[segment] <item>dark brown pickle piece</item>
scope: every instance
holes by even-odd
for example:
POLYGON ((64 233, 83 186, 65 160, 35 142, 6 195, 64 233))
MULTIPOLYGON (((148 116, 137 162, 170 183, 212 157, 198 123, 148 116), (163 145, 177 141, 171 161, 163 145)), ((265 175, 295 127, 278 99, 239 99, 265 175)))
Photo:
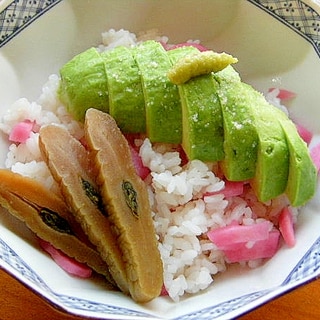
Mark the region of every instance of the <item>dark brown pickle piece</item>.
POLYGON ((138 208, 137 195, 137 194, 132 185, 129 181, 123 181, 122 184, 122 190, 125 197, 126 202, 132 213, 136 218, 139 218, 138 214, 139 214, 138 208))
POLYGON ((99 193, 94 187, 91 183, 85 180, 82 177, 80 178, 83 190, 85 193, 85 194, 94 205, 99 209, 101 213, 106 215, 107 217, 107 212, 104 210, 102 201, 101 197, 99 193))
POLYGON ((139 302, 148 302, 159 295, 163 284, 163 268, 152 218, 146 185, 136 173, 127 141, 121 132, 113 118, 109 115, 94 109, 90 109, 86 112, 85 123, 85 136, 97 173, 96 182, 100 190, 104 204, 108 211, 108 218, 116 234, 118 243, 125 263, 130 293, 133 299, 139 302))
POLYGON ((44 127, 40 131, 39 144, 42 155, 46 162, 54 178, 59 185, 62 194, 65 200, 72 209, 74 216, 85 232, 90 240, 96 247, 104 261, 108 264, 111 275, 121 290, 126 293, 129 293, 125 268, 119 248, 117 244, 117 240, 113 235, 109 222, 107 218, 108 214, 103 207, 97 186, 92 178, 93 172, 93 168, 90 162, 89 155, 84 146, 77 140, 64 128, 54 125, 49 125, 44 127))

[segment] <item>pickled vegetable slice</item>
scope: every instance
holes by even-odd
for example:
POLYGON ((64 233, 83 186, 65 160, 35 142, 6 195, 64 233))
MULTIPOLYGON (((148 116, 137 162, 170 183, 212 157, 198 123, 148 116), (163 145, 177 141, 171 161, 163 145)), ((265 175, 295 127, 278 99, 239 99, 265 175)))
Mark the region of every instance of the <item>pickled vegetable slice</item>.
POLYGON ((62 199, 48 190, 41 184, 35 180, 21 175, 5 169, 0 169, 0 205, 9 211, 9 213, 25 223, 38 237, 50 243, 69 256, 74 258, 81 263, 85 263, 98 273, 105 275, 107 279, 113 283, 113 281, 106 264, 102 259, 99 254, 92 246, 88 245, 89 242, 82 230, 67 207, 62 199))
POLYGON ((111 273, 118 286, 123 292, 128 293, 128 288, 124 264, 115 237, 113 237, 111 227, 107 218, 108 214, 103 208, 97 188, 92 177, 92 167, 90 163, 87 151, 79 141, 72 137, 70 133, 64 128, 54 125, 50 125, 41 128, 40 133, 39 144, 41 152, 54 178, 58 183, 65 200, 73 210, 75 216, 90 240, 97 248, 103 259, 108 265, 111 273))
POLYGON ((104 203, 109 213, 109 220, 115 233, 126 267, 130 293, 133 299, 139 302, 146 302, 160 295, 163 282, 163 269, 153 224, 146 186, 136 173, 131 156, 129 145, 112 117, 107 114, 95 109, 89 109, 86 114, 85 123, 85 134, 88 146, 94 161, 95 167, 99 169, 96 181, 102 195, 104 203))
POLYGON ((57 249, 48 242, 43 240, 39 238, 38 242, 43 250, 46 251, 59 266, 68 273, 77 277, 83 278, 87 278, 91 277, 92 273, 92 269, 87 266, 86 264, 80 263, 74 259, 64 254, 61 250, 57 249))

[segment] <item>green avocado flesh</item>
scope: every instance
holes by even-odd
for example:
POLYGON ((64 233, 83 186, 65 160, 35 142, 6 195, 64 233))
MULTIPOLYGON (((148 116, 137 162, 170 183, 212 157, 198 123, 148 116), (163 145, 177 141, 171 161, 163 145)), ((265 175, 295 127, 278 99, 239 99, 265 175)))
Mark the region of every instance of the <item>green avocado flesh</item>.
POLYGON ((307 145, 301 138, 293 122, 289 119, 279 110, 279 116, 277 117, 284 131, 289 151, 289 170, 288 183, 285 192, 292 206, 303 206, 314 194, 316 189, 317 177, 317 170, 311 158, 307 145))
POLYGON ((142 133, 146 131, 146 118, 144 97, 140 77, 139 69, 133 57, 131 49, 121 46, 109 51, 104 52, 101 55, 105 62, 109 97, 109 113, 116 121, 118 125, 124 132, 131 133, 142 133))
POLYGON ((90 48, 76 56, 60 69, 61 82, 58 94, 62 103, 66 105, 68 111, 73 115, 76 120, 83 121, 87 109, 91 108, 95 108, 105 112, 109 110, 107 85, 104 61, 101 56, 95 48, 90 48))
POLYGON ((251 181, 252 186, 260 200, 264 202, 274 198, 281 194, 285 191, 288 182, 289 162, 289 149, 286 140, 285 134, 277 118, 278 113, 278 109, 267 102, 263 96, 249 85, 242 83, 243 88, 247 93, 249 100, 251 97, 251 110, 257 130, 258 138, 258 150, 255 176, 251 181))
MULTIPOLYGON (((221 109, 219 99, 217 95, 217 83, 213 78, 212 74, 208 74, 192 78, 187 82, 178 86, 182 108, 182 145, 187 155, 190 160, 197 159, 214 162, 218 161, 224 158, 223 141, 223 123, 221 109)), ((168 54, 173 64, 183 57, 193 52, 199 52, 195 47, 187 46, 168 51, 168 54)))
POLYGON ((180 99, 177 86, 172 84, 169 80, 167 76, 168 69, 172 66, 167 53, 159 42, 153 41, 146 41, 139 45, 133 50, 135 59, 139 68, 145 101, 146 115, 146 129, 149 139, 153 142, 180 143, 182 138, 182 120, 180 99))
POLYGON ((196 76, 178 86, 171 83, 167 75, 169 71, 177 61, 190 53, 199 52, 196 48, 188 46, 166 51, 159 42, 149 40, 131 48, 119 47, 100 54, 96 49, 91 48, 76 56, 60 69, 61 80, 58 93, 61 101, 76 120, 83 121, 87 109, 93 108, 110 113, 124 133, 146 133, 151 142, 174 143, 181 143, 185 152, 190 160, 197 159, 207 162, 214 162, 218 161, 226 178, 231 181, 249 181, 259 200, 265 202, 285 193, 293 206, 302 206, 314 195, 317 181, 317 173, 307 146, 299 135, 293 123, 282 111, 268 103, 263 95, 241 80, 239 75, 231 65, 218 72, 196 76))
POLYGON ((222 76, 219 82, 218 94, 220 99, 223 117, 224 135, 224 147, 225 157, 221 163, 222 170, 227 179, 231 181, 242 181, 250 179, 255 176, 256 169, 258 142, 258 135, 255 120, 252 113, 252 97, 247 91, 245 86, 241 82, 237 81, 232 82, 224 81, 222 76))

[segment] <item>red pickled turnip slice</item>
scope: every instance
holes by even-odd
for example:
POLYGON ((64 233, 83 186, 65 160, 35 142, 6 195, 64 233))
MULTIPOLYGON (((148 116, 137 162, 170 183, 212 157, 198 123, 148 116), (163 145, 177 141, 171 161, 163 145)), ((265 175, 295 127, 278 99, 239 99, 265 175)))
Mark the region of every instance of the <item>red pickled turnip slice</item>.
POLYGON ((311 148, 310 153, 312 159, 316 167, 318 172, 319 172, 320 168, 320 143, 317 144, 311 148))
POLYGON ((163 284, 161 291, 160 296, 168 296, 168 292, 164 285, 163 284))
POLYGON ((12 129, 9 135, 9 140, 13 142, 21 143, 25 143, 28 138, 29 138, 31 133, 33 129, 34 123, 29 120, 24 120, 24 121, 17 123, 12 129))
POLYGON ((143 162, 137 150, 131 145, 129 145, 133 162, 136 172, 140 177, 143 181, 149 175, 150 171, 147 167, 143 165, 143 162))
POLYGON ((225 181, 225 185, 223 189, 215 192, 211 192, 205 193, 204 197, 205 196, 208 196, 216 194, 222 194, 226 197, 224 198, 239 196, 243 194, 244 188, 244 183, 246 182, 234 181, 225 181))
POLYGON ((295 237, 293 219, 292 212, 289 207, 285 207, 281 212, 279 218, 279 229, 285 242, 289 247, 293 247, 294 246, 296 242, 295 237))
POLYGON ((149 175, 150 171, 147 167, 143 165, 143 162, 139 154, 139 149, 140 148, 135 145, 135 139, 141 139, 141 135, 139 134, 133 134, 129 133, 131 134, 126 134, 124 135, 129 145, 134 166, 136 170, 136 172, 140 177, 143 180, 149 175))
POLYGON ((297 130, 301 138, 309 145, 313 136, 312 132, 310 131, 306 128, 300 124, 296 123, 297 130))
POLYGON ((245 261, 260 259, 266 258, 270 258, 274 256, 278 249, 280 232, 278 230, 274 230, 269 233, 268 238, 263 240, 256 241, 252 246, 248 246, 246 243, 242 243, 242 246, 238 245, 233 249, 223 250, 225 254, 227 260, 231 263, 245 261))
POLYGON ((75 276, 82 278, 89 278, 92 274, 92 270, 85 264, 81 263, 70 257, 66 255, 61 251, 57 249, 48 242, 44 240, 40 239, 38 239, 39 243, 43 250, 47 252, 53 259, 63 270, 72 275, 75 276))
POLYGON ((279 92, 277 96, 280 100, 287 100, 292 99, 296 97, 296 93, 293 92, 285 89, 270 88, 269 91, 270 92, 272 92, 274 90, 279 90, 279 92))
POLYGON ((234 249, 235 244, 251 242, 255 242, 268 239, 272 223, 268 221, 264 221, 250 225, 237 225, 233 224, 228 226, 218 228, 212 230, 207 233, 208 238, 214 243, 215 243, 218 248, 222 250, 229 249, 234 249))

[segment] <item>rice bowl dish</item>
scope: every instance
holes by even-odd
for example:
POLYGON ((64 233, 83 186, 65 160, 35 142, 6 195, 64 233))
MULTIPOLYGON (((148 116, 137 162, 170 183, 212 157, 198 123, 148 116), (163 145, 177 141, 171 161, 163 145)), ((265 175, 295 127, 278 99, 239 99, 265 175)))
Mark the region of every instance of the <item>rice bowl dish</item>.
MULTIPOLYGON (((288 204, 286 197, 280 197, 265 204, 258 202, 254 193, 248 185, 242 185, 245 191, 239 195, 229 196, 224 194, 225 182, 219 176, 219 170, 212 164, 194 160, 186 164, 180 149, 175 145, 151 143, 149 139, 139 137, 134 140, 134 145, 138 150, 144 166, 151 171, 145 181, 148 187, 155 229, 159 243, 159 249, 164 266, 164 295, 168 295, 177 304, 183 295, 188 294, 181 300, 187 302, 189 296, 210 288, 209 292, 213 292, 216 280, 216 275, 229 269, 230 258, 226 258, 224 252, 204 235, 212 229, 226 226, 237 220, 240 224, 249 226, 258 222, 273 221, 288 204)), ((52 74, 42 89, 40 97, 33 100, 22 98, 14 102, 7 113, 4 113, 1 129, 8 136, 16 124, 27 119, 35 122, 37 127, 24 144, 12 143, 9 147, 4 166, 20 174, 35 178, 55 193, 59 189, 42 158, 38 145, 39 136, 36 132, 43 126, 54 123, 64 126, 77 140, 83 139, 83 126, 69 114, 59 100, 57 94, 60 83, 59 74, 52 74)), ((138 41, 152 38, 167 43, 171 37, 158 37, 153 35, 154 30, 137 39, 133 33, 123 30, 117 31, 113 30, 102 34, 104 43, 98 46, 98 50, 102 52, 121 44, 132 46, 138 41)), ((254 270, 261 268, 267 264, 263 258, 240 262, 239 268, 255 274, 254 270)), ((275 91, 266 96, 274 103, 285 109, 275 96, 275 91)), ((294 224, 300 217, 298 208, 292 210, 294 224)), ((317 145, 317 137, 313 137, 312 145, 317 145)), ((233 273, 234 266, 231 267, 229 274, 233 273)), ((249 248, 255 243, 248 243, 249 248)), ((198 44, 198 40, 190 40, 198 44)))

